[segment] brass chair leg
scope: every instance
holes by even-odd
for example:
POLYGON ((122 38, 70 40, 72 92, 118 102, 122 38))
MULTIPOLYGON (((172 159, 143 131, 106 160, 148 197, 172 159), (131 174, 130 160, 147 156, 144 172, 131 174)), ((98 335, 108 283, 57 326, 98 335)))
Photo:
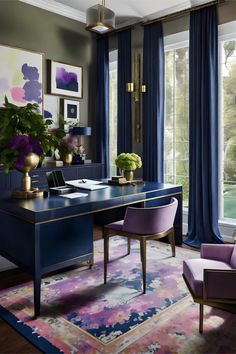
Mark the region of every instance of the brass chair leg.
POLYGON ((127 252, 128 256, 130 253, 131 245, 131 241, 129 237, 127 237, 127 252))
POLYGON ((199 305, 199 333, 203 333, 203 318, 204 316, 203 305, 201 302, 199 305))
POLYGON ((142 265, 143 282, 143 292, 145 295, 146 291, 146 240, 147 239, 144 238, 140 239, 140 250, 142 265))
POLYGON ((172 257, 175 257, 175 238, 174 229, 172 229, 170 233, 168 234, 168 238, 170 245, 171 243, 172 253, 172 257))

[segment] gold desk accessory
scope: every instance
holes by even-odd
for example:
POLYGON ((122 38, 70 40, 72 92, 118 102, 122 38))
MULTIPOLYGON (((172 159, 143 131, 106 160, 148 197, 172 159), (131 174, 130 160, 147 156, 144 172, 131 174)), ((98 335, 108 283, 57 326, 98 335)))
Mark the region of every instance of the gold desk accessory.
POLYGON ((22 186, 21 190, 17 190, 12 193, 12 197, 14 198, 21 199, 32 199, 34 198, 43 196, 43 191, 41 191, 37 188, 32 188, 31 185, 31 177, 29 176, 29 172, 36 168, 38 165, 39 161, 39 157, 37 154, 33 153, 29 153, 25 158, 25 163, 23 168, 18 170, 23 173, 22 180, 22 186))

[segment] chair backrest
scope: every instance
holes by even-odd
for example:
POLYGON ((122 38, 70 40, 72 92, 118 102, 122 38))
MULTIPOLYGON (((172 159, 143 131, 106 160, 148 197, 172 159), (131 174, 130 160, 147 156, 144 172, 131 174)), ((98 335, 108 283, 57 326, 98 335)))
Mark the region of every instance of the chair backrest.
POLYGON ((129 232, 140 234, 152 234, 166 231, 172 227, 174 222, 178 204, 178 200, 175 198, 171 198, 170 204, 149 208, 139 208, 127 207, 125 217, 124 219, 123 230, 129 232))
POLYGON ((236 269, 236 245, 234 245, 234 250, 233 250, 230 262, 232 268, 236 269))

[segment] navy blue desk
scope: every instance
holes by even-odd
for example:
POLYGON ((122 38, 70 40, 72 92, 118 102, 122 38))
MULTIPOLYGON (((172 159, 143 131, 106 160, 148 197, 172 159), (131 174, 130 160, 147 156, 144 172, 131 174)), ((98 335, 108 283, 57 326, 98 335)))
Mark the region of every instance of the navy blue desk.
POLYGON ((182 187, 149 182, 132 186, 109 186, 105 189, 91 191, 79 190, 88 193, 88 197, 76 199, 68 199, 57 196, 51 196, 47 198, 39 198, 31 200, 23 200, 11 199, 8 193, 0 192, 0 255, 8 259, 33 276, 34 282, 34 303, 35 317, 40 314, 41 277, 45 273, 78 263, 86 261, 91 267, 93 263, 93 217, 94 213, 113 209, 142 202, 147 207, 168 202, 171 196, 175 196, 179 203, 175 224, 177 245, 182 242, 182 187))

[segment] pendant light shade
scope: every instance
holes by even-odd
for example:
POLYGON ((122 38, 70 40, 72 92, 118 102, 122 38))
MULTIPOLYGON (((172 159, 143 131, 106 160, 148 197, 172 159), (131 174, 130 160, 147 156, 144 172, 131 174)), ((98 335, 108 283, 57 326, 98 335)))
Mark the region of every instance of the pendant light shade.
POLYGON ((87 23, 86 29, 89 30, 102 34, 112 30, 115 28, 115 13, 111 10, 105 7, 105 0, 102 0, 102 5, 98 4, 94 6, 87 9, 86 16, 86 25, 87 23))

